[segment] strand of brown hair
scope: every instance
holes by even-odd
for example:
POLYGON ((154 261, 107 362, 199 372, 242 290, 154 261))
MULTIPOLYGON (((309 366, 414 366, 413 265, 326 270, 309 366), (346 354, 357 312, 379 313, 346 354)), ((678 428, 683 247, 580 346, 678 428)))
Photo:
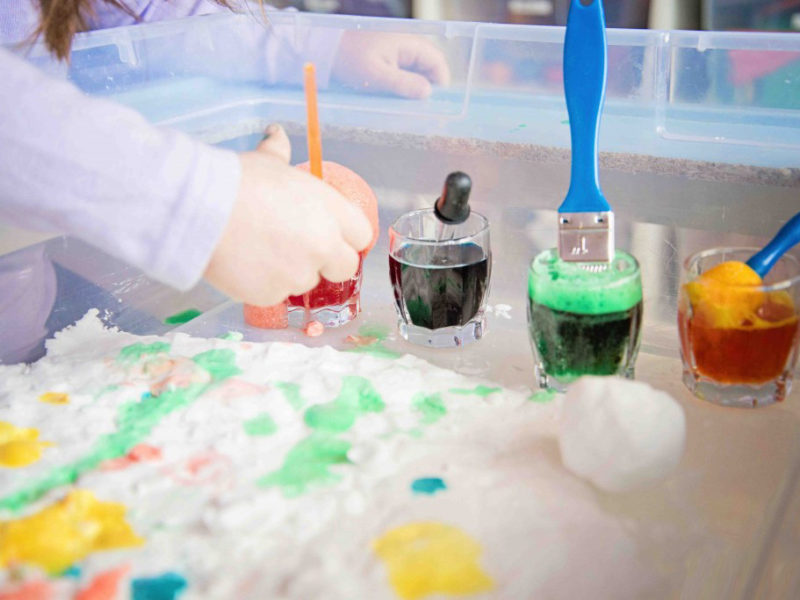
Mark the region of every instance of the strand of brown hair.
MULTIPOLYGON (((89 19, 95 14, 94 7, 101 2, 111 5, 136 18, 135 13, 127 6, 123 0, 39 0, 40 10, 40 23, 33 35, 33 40, 42 37, 48 50, 62 60, 67 59, 70 54, 73 39, 75 34, 86 30, 89 19)), ((212 0, 221 5, 232 9, 232 0, 212 0)))

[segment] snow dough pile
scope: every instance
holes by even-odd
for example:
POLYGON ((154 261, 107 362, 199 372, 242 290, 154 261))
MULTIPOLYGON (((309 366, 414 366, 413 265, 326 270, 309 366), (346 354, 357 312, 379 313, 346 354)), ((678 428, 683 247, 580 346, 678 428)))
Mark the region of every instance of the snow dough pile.
MULTIPOLYGON (((641 551, 647 537, 632 521, 599 507, 594 489, 565 470, 555 449, 560 400, 515 391, 439 368, 412 356, 388 358, 367 351, 347 352, 282 343, 262 344, 176 335, 142 337, 105 329, 95 310, 48 342, 48 356, 33 365, 0 366, 0 597, 72 598, 282 598, 371 599, 451 597, 499 598, 653 597, 661 575, 652 552, 641 551)), ((567 401, 563 420, 594 440, 599 428, 579 406, 567 401)), ((566 457, 584 455, 574 436, 561 434, 566 457)), ((572 469, 596 473, 597 466, 567 459, 572 469)), ((598 451, 630 451, 616 439, 598 451)), ((585 397, 600 399, 589 385, 585 397)))
POLYGON ((643 383, 612 377, 583 377, 569 388, 563 401, 559 442, 563 462, 568 469, 592 482, 600 488, 612 492, 628 491, 661 479, 676 467, 683 454, 685 438, 685 419, 682 409, 672 397, 643 383))

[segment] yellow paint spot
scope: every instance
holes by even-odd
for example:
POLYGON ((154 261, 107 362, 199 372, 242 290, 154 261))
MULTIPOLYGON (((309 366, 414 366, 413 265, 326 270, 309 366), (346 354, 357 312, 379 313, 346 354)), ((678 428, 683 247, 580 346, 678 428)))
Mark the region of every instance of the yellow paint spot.
POLYGON ((51 574, 60 573, 93 552, 118 548, 138 546, 144 543, 125 520, 125 506, 117 503, 98 501, 90 491, 74 490, 61 500, 33 515, 16 520, 0 521, 0 567, 7 567, 14 564, 36 564, 51 574))
POLYGON ((18 428, 9 423, 0 421, 0 467, 9 467, 14 468, 26 466, 40 459, 43 448, 48 447, 51 443, 38 440, 39 431, 32 428, 18 428))
POLYGON ((67 404, 69 401, 69 396, 67 393, 55 392, 46 392, 38 397, 39 401, 52 404, 67 404))
POLYGON ((478 561, 481 551, 480 545, 468 535, 456 527, 436 522, 418 522, 392 529, 374 542, 373 547, 375 551, 385 563, 388 570, 390 583, 402 599, 415 600, 431 594, 468 595, 493 589, 493 581, 481 568, 478 561))

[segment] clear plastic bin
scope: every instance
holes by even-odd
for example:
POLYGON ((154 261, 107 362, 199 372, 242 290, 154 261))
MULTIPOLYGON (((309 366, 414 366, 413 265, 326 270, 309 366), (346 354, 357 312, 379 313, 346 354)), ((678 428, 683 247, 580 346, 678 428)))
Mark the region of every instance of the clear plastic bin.
MULTIPOLYGON (((799 527, 800 397, 796 391, 783 405, 753 412, 728 411, 694 400, 681 384, 675 313, 680 259, 703 246, 758 245, 796 210, 800 173, 800 111, 795 105, 799 81, 789 78, 767 97, 758 93, 761 78, 741 79, 731 72, 736 53, 800 61, 800 38, 791 36, 618 30, 609 32, 609 89, 601 136, 601 184, 617 215, 617 245, 635 255, 641 263, 645 302, 644 338, 636 376, 674 394, 688 414, 688 451, 678 471, 657 488, 621 496, 597 495, 598 508, 624 522, 648 581, 651 597, 720 598, 797 597, 800 589, 796 543, 799 527)), ((347 348, 346 338, 364 324, 396 325, 388 277, 386 226, 406 210, 432 205, 447 172, 461 168, 474 181, 473 206, 492 223, 494 261, 487 336, 456 352, 418 348, 398 339, 385 342, 390 349, 417 354, 439 365, 522 389, 534 386, 533 362, 525 328, 525 279, 529 259, 556 242, 556 209, 567 189, 569 173, 568 130, 560 74, 563 28, 376 20, 280 13, 271 17, 271 26, 299 44, 295 63, 311 57, 301 43, 308 32, 335 38, 346 31, 425 36, 445 50, 453 72, 453 85, 420 102, 325 85, 320 97, 325 157, 356 169, 374 188, 379 199, 383 235, 364 265, 363 314, 352 323, 311 340, 295 330, 272 332, 246 327, 240 307, 203 286, 180 296, 76 240, 58 239, 0 258, 0 268, 24 269, 42 259, 55 266, 57 285, 50 312, 44 314, 42 337, 53 331, 52 315, 69 318, 94 305, 104 310, 108 322, 138 333, 163 333, 165 316, 190 307, 205 312, 179 330, 211 337, 237 329, 249 340, 285 340, 347 348)), ((79 84, 84 90, 129 104, 155 123, 176 127, 209 142, 236 149, 253 149, 266 123, 281 120, 291 132, 295 163, 305 160, 303 97, 293 81, 266 84, 258 79, 259 48, 248 45, 262 38, 264 24, 244 16, 223 15, 80 35, 69 71, 34 52, 32 59, 79 84)), ((626 581, 610 579, 597 583, 598 596, 625 597, 626 581)), ((567 531, 578 545, 603 535, 586 522, 567 531)), ((589 577, 592 565, 570 562, 575 578, 589 577)))

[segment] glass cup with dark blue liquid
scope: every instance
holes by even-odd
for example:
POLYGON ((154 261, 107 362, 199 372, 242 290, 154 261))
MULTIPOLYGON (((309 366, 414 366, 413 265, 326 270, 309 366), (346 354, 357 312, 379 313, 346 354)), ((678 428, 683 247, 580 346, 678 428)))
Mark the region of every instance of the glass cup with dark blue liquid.
POLYGON ((459 224, 447 224, 436 215, 434 207, 406 213, 391 226, 389 259, 390 275, 398 318, 398 325, 401 336, 410 342, 433 347, 455 347, 480 339, 485 331, 484 309, 489 290, 491 260, 488 219, 473 211, 459 224))

